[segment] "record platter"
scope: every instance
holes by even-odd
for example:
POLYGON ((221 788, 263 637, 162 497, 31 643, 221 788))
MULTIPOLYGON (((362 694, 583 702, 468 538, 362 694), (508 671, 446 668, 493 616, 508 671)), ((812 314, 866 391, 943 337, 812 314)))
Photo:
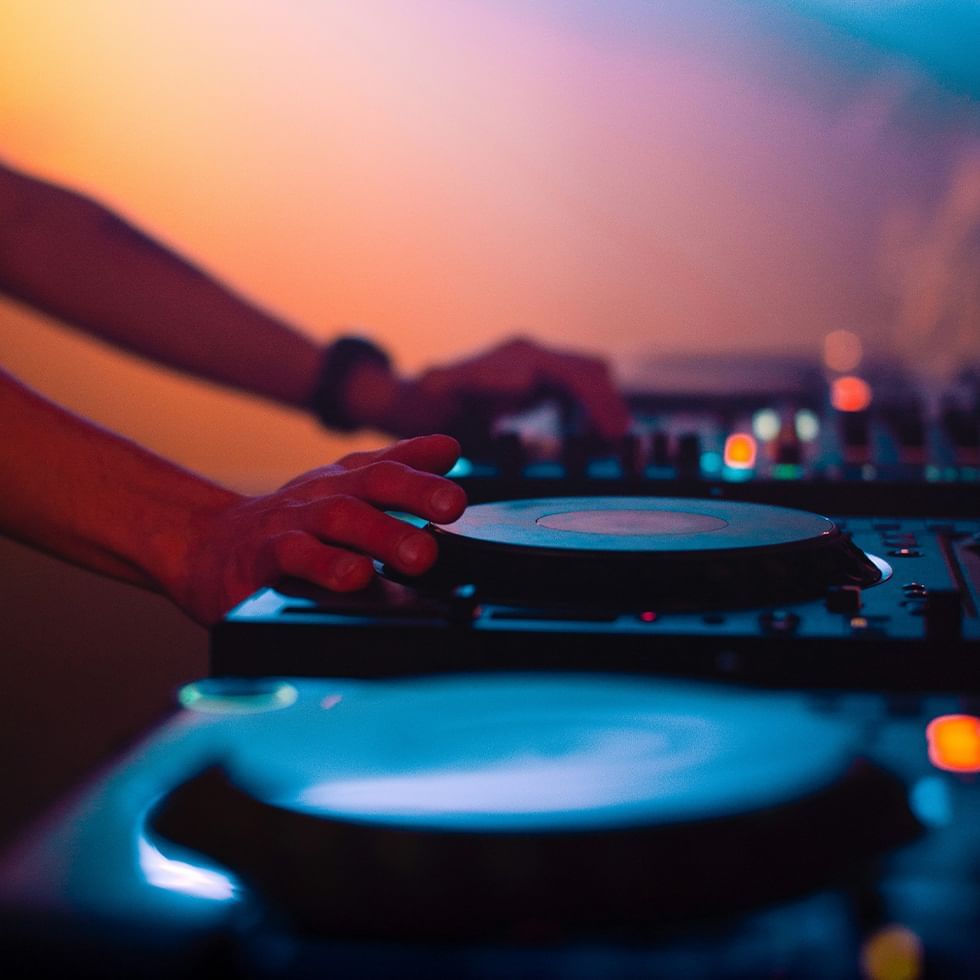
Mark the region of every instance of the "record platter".
POLYGON ((204 680, 183 689, 176 715, 100 776, 0 864, 0 952, 19 975, 296 977, 301 976, 648 977, 966 977, 976 972, 980 918, 974 879, 980 854, 980 725, 975 698, 779 692, 654 678, 523 672, 362 681, 347 678, 204 680), (904 973, 877 973, 868 967, 882 961, 902 966, 904 973))
POLYGON ((403 580, 381 568, 376 583, 359 594, 338 595, 289 583, 261 591, 234 610, 212 633, 212 671, 217 674, 261 676, 270 673, 375 677, 454 670, 587 669, 730 677, 777 685, 966 688, 978 685, 980 557, 980 519, 917 517, 827 517, 799 509, 726 499, 613 495, 500 501, 472 505, 454 525, 430 527, 441 556, 430 574, 403 580))
POLYGON ((631 601, 649 604, 659 610, 751 606, 821 596, 831 587, 876 585, 890 570, 885 563, 863 554, 832 521, 803 511, 743 502, 648 498, 595 497, 522 500, 473 505, 455 524, 431 528, 439 544, 440 560, 434 572, 419 583, 423 590, 433 584, 452 589, 468 583, 486 598, 609 605, 631 601))

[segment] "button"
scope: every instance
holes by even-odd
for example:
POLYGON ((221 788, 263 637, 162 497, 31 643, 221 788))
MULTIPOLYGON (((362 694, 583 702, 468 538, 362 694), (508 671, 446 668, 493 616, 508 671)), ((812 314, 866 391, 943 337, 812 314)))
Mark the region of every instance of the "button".
POLYGON ((903 547, 888 551, 888 556, 898 558, 912 558, 921 556, 922 552, 913 548, 903 547))

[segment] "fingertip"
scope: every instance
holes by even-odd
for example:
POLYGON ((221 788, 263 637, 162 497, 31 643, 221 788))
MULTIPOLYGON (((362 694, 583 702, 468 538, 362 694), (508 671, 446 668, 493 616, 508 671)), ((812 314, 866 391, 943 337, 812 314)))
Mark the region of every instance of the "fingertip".
POLYGON ((417 436, 397 442, 374 458, 379 459, 392 459, 426 472, 443 474, 449 471, 460 456, 461 450, 459 442, 451 436, 439 433, 417 436))
POLYGON ((455 437, 447 434, 437 433, 423 437, 430 440, 430 445, 434 454, 444 461, 442 472, 448 472, 460 457, 462 450, 461 445, 455 437))
POLYGON ((355 555, 341 557, 332 568, 330 588, 335 591, 346 592, 356 591, 367 586, 375 574, 372 561, 367 557, 355 555))
POLYGON ((397 549, 397 558, 400 569, 409 574, 420 574, 428 569, 435 562, 437 555, 437 546, 430 533, 416 533, 407 534, 397 549))
POLYGON ((448 480, 431 495, 430 502, 434 520, 440 523, 448 523, 456 520, 463 514, 468 502, 466 494, 460 486, 448 480))

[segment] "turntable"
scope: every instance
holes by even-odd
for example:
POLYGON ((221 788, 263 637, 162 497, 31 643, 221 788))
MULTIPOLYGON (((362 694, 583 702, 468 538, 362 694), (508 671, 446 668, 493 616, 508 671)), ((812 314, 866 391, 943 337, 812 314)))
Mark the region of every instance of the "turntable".
POLYGON ((479 595, 522 602, 543 600, 611 606, 637 602, 661 610, 754 606, 818 597, 833 587, 861 588, 877 584, 892 571, 884 561, 866 555, 829 519, 794 509, 742 502, 653 498, 596 497, 523 500, 474 505, 453 525, 432 528, 441 554, 436 569, 418 584, 423 590, 435 583, 449 589, 472 583, 479 595))
POLYGON ((978 685, 980 560, 978 519, 827 517, 796 509, 743 501, 681 497, 599 496, 500 501, 472 505, 454 525, 429 527, 439 544, 440 557, 434 569, 418 579, 401 579, 382 568, 374 585, 358 594, 338 595, 290 583, 258 593, 230 613, 212 632, 212 669, 215 674, 258 675, 274 673, 376 677, 455 670, 588 669, 740 678, 773 685, 968 688, 978 685))
POLYGON ((966 976, 980 956, 974 874, 980 850, 976 771, 980 770, 980 730, 975 704, 958 697, 902 697, 892 706, 877 694, 807 696, 631 676, 525 674, 465 675, 365 682, 341 678, 201 681, 181 692, 182 710, 60 811, 0 864, 0 948, 5 962, 56 975, 381 976, 844 976, 966 976), (940 725, 971 726, 972 756, 940 742, 940 725), (898 955, 906 973, 875 973, 861 963, 898 955))

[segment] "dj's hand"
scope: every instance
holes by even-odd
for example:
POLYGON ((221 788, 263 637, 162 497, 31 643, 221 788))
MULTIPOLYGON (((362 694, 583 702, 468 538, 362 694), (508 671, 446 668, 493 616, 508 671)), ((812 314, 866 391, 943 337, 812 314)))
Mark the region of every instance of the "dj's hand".
POLYGON ((543 392, 556 392, 580 406, 594 430, 609 440, 625 434, 630 418, 625 402, 613 384, 607 363, 594 357, 547 348, 527 339, 513 339, 477 356, 444 366, 431 368, 414 379, 398 379, 382 369, 367 365, 360 378, 352 379, 349 396, 352 415, 385 430, 404 436, 427 431, 461 432, 474 413, 490 417, 525 407, 543 392))
POLYGON ((341 593, 365 587, 374 576, 372 557, 406 574, 421 574, 436 561, 436 543, 429 534, 382 512, 387 509, 403 511, 440 523, 455 521, 467 505, 463 489, 438 474, 448 471, 459 456, 459 444, 449 436, 431 435, 402 441, 379 451, 350 454, 336 462, 301 475, 271 494, 237 498, 199 520, 187 558, 188 573, 175 598, 192 616, 205 623, 213 623, 236 604, 260 588, 291 576, 341 593))

